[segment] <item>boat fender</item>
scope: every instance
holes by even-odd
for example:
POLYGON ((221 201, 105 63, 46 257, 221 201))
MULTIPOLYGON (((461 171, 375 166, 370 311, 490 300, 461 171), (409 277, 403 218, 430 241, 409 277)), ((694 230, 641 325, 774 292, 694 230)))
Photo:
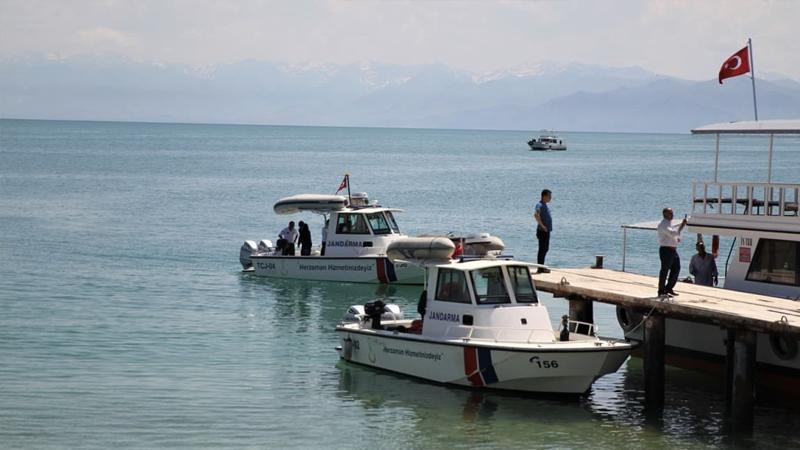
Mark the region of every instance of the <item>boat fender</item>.
POLYGON ((562 326, 559 339, 561 342, 569 341, 569 316, 567 315, 563 315, 562 317, 562 321, 561 326, 562 326))
POLYGON ((632 330, 637 327, 643 318, 642 314, 633 311, 632 309, 618 305, 617 304, 616 310, 616 314, 618 322, 623 330, 623 331, 628 332, 632 330))
POLYGON ((426 315, 427 301, 427 290, 423 290, 418 301, 417 308, 417 312, 422 316, 423 320, 426 315))
POLYGON ((240 257, 239 255, 240 263, 245 271, 253 267, 251 256, 259 250, 255 242, 251 240, 246 240, 243 244, 240 249, 240 257))
POLYGON ((343 342, 343 347, 342 352, 343 358, 347 361, 351 361, 352 359, 353 343, 352 339, 348 336, 343 342))
POLYGON ((769 336, 770 345, 773 352, 780 360, 790 360, 795 358, 798 353, 798 341, 790 339, 785 336, 777 334, 773 334, 769 336))

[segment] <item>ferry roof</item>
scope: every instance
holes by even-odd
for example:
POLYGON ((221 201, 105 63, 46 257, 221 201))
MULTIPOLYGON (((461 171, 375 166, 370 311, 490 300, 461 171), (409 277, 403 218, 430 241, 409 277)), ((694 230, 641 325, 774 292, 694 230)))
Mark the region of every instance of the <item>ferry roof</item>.
POLYGON ((692 134, 800 134, 800 119, 792 119, 790 120, 772 120, 731 122, 711 124, 696 128, 691 130, 692 134))

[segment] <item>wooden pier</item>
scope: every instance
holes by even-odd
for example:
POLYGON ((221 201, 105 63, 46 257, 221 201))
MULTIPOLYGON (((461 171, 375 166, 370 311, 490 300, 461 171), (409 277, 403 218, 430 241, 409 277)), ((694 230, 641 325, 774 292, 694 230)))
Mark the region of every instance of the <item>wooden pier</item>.
POLYGON ((754 380, 756 361, 756 332, 781 335, 794 340, 800 339, 800 302, 786 299, 678 282, 675 289, 679 296, 666 299, 657 296, 657 277, 603 269, 585 268, 552 269, 550 273, 541 273, 533 275, 537 289, 570 300, 569 310, 571 319, 593 323, 593 301, 623 306, 642 313, 648 313, 643 324, 643 347, 646 404, 650 407, 660 408, 664 401, 665 318, 716 325, 728 331, 726 362, 728 402, 732 419, 744 425, 752 424, 752 411, 755 397, 754 380))

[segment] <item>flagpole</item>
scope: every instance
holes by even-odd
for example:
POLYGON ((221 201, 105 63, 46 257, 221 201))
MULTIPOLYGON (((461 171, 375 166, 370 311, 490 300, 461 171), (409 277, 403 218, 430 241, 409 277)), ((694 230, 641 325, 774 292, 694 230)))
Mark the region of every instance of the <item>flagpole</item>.
POLYGON ((752 46, 751 38, 748 38, 748 52, 750 61, 750 66, 752 86, 753 95, 754 111, 755 120, 758 121, 758 117, 756 96, 755 77, 754 62, 752 46))
POLYGON ((348 201, 350 205, 352 205, 352 201, 351 194, 349 178, 349 173, 346 173, 345 175, 348 192, 348 201))

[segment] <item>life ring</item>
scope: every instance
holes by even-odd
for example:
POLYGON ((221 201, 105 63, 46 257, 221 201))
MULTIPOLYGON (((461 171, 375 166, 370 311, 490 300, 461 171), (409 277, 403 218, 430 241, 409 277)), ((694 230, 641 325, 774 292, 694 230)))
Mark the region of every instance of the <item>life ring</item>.
POLYGON ((632 330, 638 326, 643 318, 643 315, 639 313, 634 311, 630 308, 624 307, 620 305, 616 305, 616 316, 619 324, 623 330, 623 331, 628 332, 632 330))
POLYGON ((796 357, 798 353, 798 341, 790 339, 782 335, 777 334, 773 334, 769 336, 770 345, 773 352, 780 360, 790 360, 796 357))

